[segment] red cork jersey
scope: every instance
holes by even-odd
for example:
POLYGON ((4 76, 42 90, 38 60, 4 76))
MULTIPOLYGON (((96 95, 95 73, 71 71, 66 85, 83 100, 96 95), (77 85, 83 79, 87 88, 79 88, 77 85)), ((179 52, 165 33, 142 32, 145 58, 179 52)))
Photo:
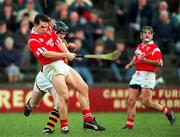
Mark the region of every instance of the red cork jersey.
MULTIPOLYGON (((155 45, 152 41, 147 44, 145 45, 140 44, 138 45, 136 50, 140 50, 141 52, 141 56, 147 59, 152 60, 153 60, 163 63, 162 60, 162 55, 160 50, 156 44, 155 45)), ((139 71, 149 71, 154 72, 156 70, 156 66, 148 64, 138 61, 136 63, 136 70, 139 71)), ((139 57, 137 56, 139 55, 135 55, 135 58, 139 57)))
POLYGON ((60 58, 54 59, 45 58, 45 57, 39 55, 42 53, 47 50, 48 51, 62 52, 60 53, 64 52, 63 50, 58 48, 57 45, 62 42, 61 41, 58 37, 54 30, 50 27, 48 27, 48 29, 46 33, 42 35, 38 34, 34 31, 34 28, 33 28, 29 37, 29 40, 28 45, 31 51, 34 55, 40 62, 43 65, 48 64, 57 60, 61 60, 60 58))

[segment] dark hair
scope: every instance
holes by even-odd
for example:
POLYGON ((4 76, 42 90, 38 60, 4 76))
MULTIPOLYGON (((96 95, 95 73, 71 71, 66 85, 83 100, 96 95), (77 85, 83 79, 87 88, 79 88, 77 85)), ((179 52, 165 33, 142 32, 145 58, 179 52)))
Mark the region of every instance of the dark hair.
POLYGON ((23 15, 23 17, 29 17, 29 13, 27 12, 26 11, 23 15))
POLYGON ((47 22, 49 23, 50 21, 50 19, 47 15, 43 14, 37 14, 34 19, 34 24, 39 25, 40 23, 40 21, 47 22))
POLYGON ((141 32, 150 31, 152 34, 153 32, 153 28, 150 26, 144 26, 141 28, 141 32))
POLYGON ((95 42, 95 47, 99 46, 104 47, 105 47, 105 45, 103 41, 99 40, 98 40, 96 41, 95 42))
POLYGON ((0 24, 7 24, 6 21, 1 19, 0 22, 0 24))
POLYGON ((115 42, 117 43, 124 44, 125 46, 125 41, 123 39, 119 39, 115 42))

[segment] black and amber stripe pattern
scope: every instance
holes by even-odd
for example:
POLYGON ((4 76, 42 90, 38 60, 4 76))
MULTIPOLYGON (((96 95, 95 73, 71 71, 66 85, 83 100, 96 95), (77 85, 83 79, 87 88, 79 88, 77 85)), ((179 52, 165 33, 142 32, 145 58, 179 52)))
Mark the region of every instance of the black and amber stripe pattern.
POLYGON ((49 118, 46 125, 44 129, 45 130, 49 129, 49 130, 53 131, 56 124, 60 116, 58 110, 54 109, 49 113, 49 118))

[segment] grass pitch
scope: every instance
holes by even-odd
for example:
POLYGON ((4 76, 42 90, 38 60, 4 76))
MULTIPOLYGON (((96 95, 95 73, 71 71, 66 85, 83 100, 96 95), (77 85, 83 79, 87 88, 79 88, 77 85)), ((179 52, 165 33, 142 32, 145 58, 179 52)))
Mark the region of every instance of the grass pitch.
MULTIPOLYGON (((55 132, 50 136, 55 137, 63 136, 70 137, 180 137, 180 113, 176 113, 176 121, 175 125, 171 126, 169 124, 166 118, 163 114, 159 113, 138 113, 135 120, 135 128, 132 130, 123 130, 121 129, 124 125, 126 118, 125 113, 95 113, 94 115, 99 123, 106 127, 107 130, 103 132, 99 132, 88 130, 84 131, 82 127, 82 118, 81 113, 69 113, 69 123, 70 133, 66 135, 62 135, 60 132, 59 128, 59 124, 56 125, 55 132)), ((42 137, 46 136, 42 134, 42 130, 44 126, 46 123, 48 116, 48 114, 44 113, 32 113, 29 117, 25 117, 22 113, 0 113, 0 137, 42 137)))

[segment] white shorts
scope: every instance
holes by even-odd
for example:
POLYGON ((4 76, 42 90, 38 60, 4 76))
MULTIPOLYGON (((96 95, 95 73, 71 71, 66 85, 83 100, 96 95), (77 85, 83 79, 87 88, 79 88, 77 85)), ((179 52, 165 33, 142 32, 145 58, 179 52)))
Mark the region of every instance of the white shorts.
POLYGON ((140 88, 147 88, 154 89, 154 88, 156 84, 156 77, 154 72, 142 71, 136 71, 132 78, 130 82, 130 85, 138 85, 142 87, 140 88))
POLYGON ((49 81, 44 75, 42 72, 39 72, 36 77, 33 88, 34 91, 49 92, 53 86, 49 81))
POLYGON ((65 64, 63 60, 60 60, 56 61, 46 65, 43 65, 43 72, 46 78, 51 82, 52 82, 52 80, 53 76, 57 75, 61 74, 59 75, 64 75, 66 77, 69 72, 70 68, 70 66, 69 66, 66 64, 65 64))

